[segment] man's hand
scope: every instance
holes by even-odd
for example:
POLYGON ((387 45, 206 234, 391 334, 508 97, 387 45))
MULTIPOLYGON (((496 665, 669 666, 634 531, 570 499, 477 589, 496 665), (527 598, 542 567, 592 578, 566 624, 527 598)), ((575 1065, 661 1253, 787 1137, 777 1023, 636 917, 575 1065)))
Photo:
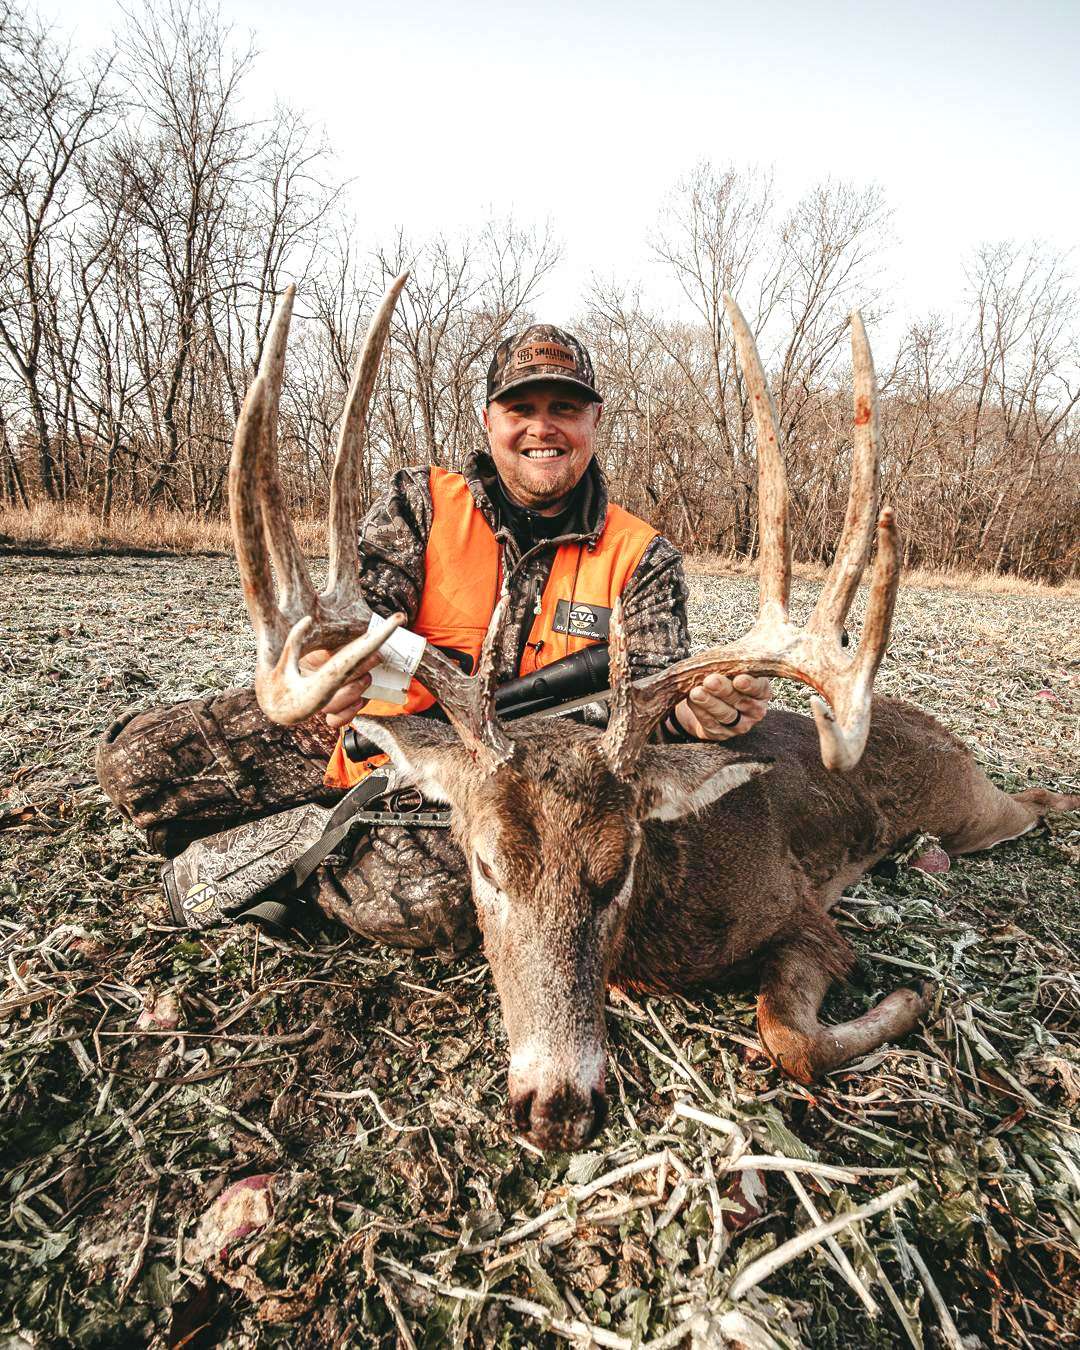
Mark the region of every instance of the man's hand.
POLYGON ((706 676, 675 709, 675 716, 682 727, 695 738, 706 741, 722 741, 742 734, 758 723, 764 716, 773 694, 769 678, 740 674, 733 677, 714 673, 706 676))
MULTIPOLYGON (((348 684, 341 686, 321 710, 328 725, 336 730, 350 723, 367 701, 366 692, 370 684, 370 672, 379 662, 380 656, 377 650, 359 665, 348 684)), ((313 671, 324 665, 333 653, 326 649, 314 649, 300 658, 299 665, 302 671, 313 671)))

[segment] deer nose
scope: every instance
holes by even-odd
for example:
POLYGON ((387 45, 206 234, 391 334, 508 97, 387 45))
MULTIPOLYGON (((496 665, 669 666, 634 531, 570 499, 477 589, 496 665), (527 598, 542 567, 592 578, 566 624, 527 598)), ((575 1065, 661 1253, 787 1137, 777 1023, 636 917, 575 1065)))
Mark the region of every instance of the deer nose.
POLYGON ((549 1091, 526 1090, 510 1094, 510 1108, 514 1128, 539 1147, 545 1149, 577 1149, 585 1146, 600 1132, 607 1118, 607 1099, 604 1091, 593 1088, 586 1097, 575 1085, 562 1084, 549 1091))

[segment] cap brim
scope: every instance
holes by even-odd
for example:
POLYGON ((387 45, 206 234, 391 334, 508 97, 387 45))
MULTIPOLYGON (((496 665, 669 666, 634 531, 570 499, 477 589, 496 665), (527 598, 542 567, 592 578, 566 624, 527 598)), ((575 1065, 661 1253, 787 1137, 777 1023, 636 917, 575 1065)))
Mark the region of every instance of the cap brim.
POLYGON ((510 381, 488 396, 488 403, 503 398, 508 392, 530 384, 556 382, 575 386, 587 394, 591 401, 602 403, 604 398, 591 386, 566 371, 553 371, 549 372, 531 372, 510 381))

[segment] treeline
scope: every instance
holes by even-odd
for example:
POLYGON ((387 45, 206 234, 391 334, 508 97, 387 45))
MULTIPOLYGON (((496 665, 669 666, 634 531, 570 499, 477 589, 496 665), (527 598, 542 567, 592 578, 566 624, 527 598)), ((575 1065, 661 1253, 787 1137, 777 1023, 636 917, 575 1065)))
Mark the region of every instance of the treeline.
MULTIPOLYGON (((173 0, 127 14, 109 56, 80 56, 32 15, 0 0, 0 493, 12 505, 43 498, 90 507, 105 520, 119 506, 138 505, 217 515, 223 512, 232 428, 277 296, 290 280, 300 288, 279 427, 285 484, 297 511, 323 511, 344 392, 371 309, 391 275, 411 269, 375 394, 363 490, 368 500, 399 465, 430 462, 454 467, 484 440, 479 415, 487 361, 498 338, 528 322, 561 250, 549 234, 502 219, 466 237, 369 241, 348 217, 327 144, 294 108, 252 111, 245 84, 255 59, 198 0, 173 0)), ((722 312, 722 290, 734 291, 759 336, 785 433, 797 556, 827 561, 844 513, 851 402, 846 354, 847 313, 858 304, 871 331, 887 310, 882 255, 889 238, 889 209, 876 187, 827 181, 792 206, 782 204, 768 174, 704 164, 674 189, 647 244, 678 300, 666 313, 631 286, 597 281, 573 324, 591 347, 606 400, 601 455, 616 497, 687 548, 750 556, 757 548, 753 430, 722 312)), ((1060 258, 1039 246, 984 246, 968 262, 968 312, 911 323, 895 354, 876 342, 882 397, 885 493, 901 515, 909 564, 988 569, 1053 580, 1080 572, 1080 434, 1076 291, 1060 258)))

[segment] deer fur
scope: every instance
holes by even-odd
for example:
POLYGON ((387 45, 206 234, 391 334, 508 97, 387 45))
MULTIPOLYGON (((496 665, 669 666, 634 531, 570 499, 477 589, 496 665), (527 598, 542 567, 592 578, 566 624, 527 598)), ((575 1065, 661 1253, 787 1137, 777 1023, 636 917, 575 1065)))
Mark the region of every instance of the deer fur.
POLYGON ((514 1124, 542 1148, 581 1148, 604 1121, 605 1026, 603 1010, 607 985, 642 993, 690 992, 758 968, 758 1023, 764 1047, 779 1066, 802 1083, 911 1030, 927 1008, 926 990, 897 990, 866 1015, 841 1026, 823 1027, 817 1013, 830 984, 849 970, 853 953, 827 912, 843 890, 898 844, 920 830, 935 834, 952 854, 983 849, 1034 828, 1046 810, 1075 809, 1080 800, 1038 790, 1011 797, 990 784, 967 749, 936 720, 908 704, 876 697, 866 749, 854 770, 835 774, 821 764, 817 729, 808 717, 774 710, 733 749, 726 744, 646 747, 630 780, 615 776, 600 750, 597 732, 562 720, 515 729, 513 759, 490 773, 478 768, 450 728, 423 718, 362 719, 362 728, 428 796, 453 806, 453 827, 470 867, 479 924, 502 1006, 510 1047, 509 1096, 514 1124))

